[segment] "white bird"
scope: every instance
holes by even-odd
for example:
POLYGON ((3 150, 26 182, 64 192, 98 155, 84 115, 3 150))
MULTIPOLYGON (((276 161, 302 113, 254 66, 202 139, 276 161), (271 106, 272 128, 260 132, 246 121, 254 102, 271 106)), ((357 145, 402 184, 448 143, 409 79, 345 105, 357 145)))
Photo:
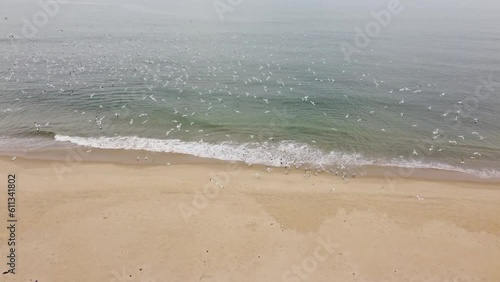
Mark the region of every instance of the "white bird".
POLYGON ((41 131, 40 130, 40 128, 41 126, 36 122, 34 122, 37 132, 41 131))

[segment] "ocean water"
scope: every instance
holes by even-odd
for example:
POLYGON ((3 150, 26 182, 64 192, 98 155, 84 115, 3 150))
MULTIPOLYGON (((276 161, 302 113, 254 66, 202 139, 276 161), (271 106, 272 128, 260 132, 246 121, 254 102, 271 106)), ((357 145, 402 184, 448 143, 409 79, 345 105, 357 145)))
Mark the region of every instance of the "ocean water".
POLYGON ((498 52, 500 41, 499 19, 474 17, 452 20, 430 19, 415 25, 415 19, 402 17, 385 29, 370 45, 346 60, 341 48, 343 43, 353 44, 354 27, 363 26, 370 18, 342 16, 296 19, 226 21, 169 17, 152 13, 139 16, 131 10, 80 4, 77 9, 67 9, 62 17, 55 18, 32 39, 8 38, 9 33, 19 34, 20 24, 9 19, 0 27, 3 37, 0 41, 0 150, 42 150, 80 145, 106 149, 131 149, 189 154, 203 157, 277 166, 297 164, 307 164, 322 168, 357 167, 372 165, 429 168, 466 172, 487 178, 500 176, 500 56, 498 52))

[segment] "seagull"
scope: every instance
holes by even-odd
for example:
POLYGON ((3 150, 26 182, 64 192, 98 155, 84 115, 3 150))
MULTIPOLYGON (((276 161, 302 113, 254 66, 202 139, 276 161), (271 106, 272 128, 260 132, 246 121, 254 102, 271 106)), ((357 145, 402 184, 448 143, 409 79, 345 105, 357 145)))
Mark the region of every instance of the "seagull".
POLYGON ((34 122, 37 132, 41 131, 40 130, 40 128, 41 126, 36 122, 34 122))

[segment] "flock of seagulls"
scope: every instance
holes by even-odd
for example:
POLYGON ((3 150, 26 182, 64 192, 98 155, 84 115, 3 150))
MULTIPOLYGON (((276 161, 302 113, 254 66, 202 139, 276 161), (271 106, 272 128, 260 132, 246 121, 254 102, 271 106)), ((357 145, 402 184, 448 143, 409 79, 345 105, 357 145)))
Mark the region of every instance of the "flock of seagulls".
MULTIPOLYGON (((411 109, 413 117, 416 106, 412 103, 412 96, 437 93, 434 101, 442 106, 424 105, 421 115, 427 115, 442 107, 445 93, 437 90, 436 84, 396 87, 392 90, 387 83, 374 75, 357 71, 348 63, 343 63, 332 69, 332 63, 325 58, 302 55, 304 50, 300 47, 291 47, 289 57, 276 59, 279 48, 254 45, 236 34, 227 41, 241 40, 250 50, 232 45, 228 42, 212 43, 203 51, 192 46, 193 37, 177 35, 164 40, 161 45, 152 45, 146 40, 120 38, 120 44, 97 41, 62 43, 60 47, 67 56, 60 56, 48 50, 28 51, 23 49, 15 54, 3 54, 3 61, 9 66, 0 79, 9 82, 36 82, 40 86, 35 89, 23 88, 23 100, 42 96, 49 99, 75 98, 72 120, 86 120, 104 133, 115 135, 127 125, 148 127, 154 120, 154 108, 160 108, 169 113, 171 120, 165 121, 164 138, 180 138, 181 134, 196 134, 202 143, 204 138, 208 138, 214 133, 207 133, 199 121, 222 112, 236 119, 244 119, 245 114, 252 114, 245 105, 257 105, 261 114, 271 116, 274 109, 280 106, 280 101, 297 101, 311 113, 317 112, 325 123, 332 124, 331 133, 334 137, 338 129, 338 124, 352 121, 370 127, 370 122, 391 117, 395 120, 406 120, 409 129, 420 130, 421 126, 405 114, 406 110, 411 109), (325 99, 311 92, 314 88, 331 89, 335 86, 353 80, 372 88, 373 91, 387 91, 387 104, 361 114, 358 107, 337 108, 326 103, 325 99), (294 69, 296 62, 301 62, 302 69, 294 69), (94 114, 96 119, 84 118, 94 114), (214 58, 213 53, 219 54, 221 58, 214 58)), ((441 152, 452 146, 457 146, 469 138, 484 139, 477 131, 454 136, 444 133, 447 127, 459 120, 463 106, 463 100, 449 105, 450 110, 439 114, 443 119, 444 129, 437 128, 428 134, 432 143, 428 148, 429 152, 441 152), (448 144, 438 141, 447 138, 448 144)), ((348 165, 339 164, 329 172, 340 176, 345 180, 355 177, 348 165)), ((343 99, 342 103, 351 104, 354 97, 348 93, 340 94, 331 91, 330 101, 334 103, 343 99)), ((254 132, 248 132, 245 136, 251 139, 261 138, 260 142, 276 141, 279 136, 259 136, 254 132)), ((416 148, 399 157, 423 156, 422 150, 416 148)), ((376 130, 381 134, 399 134, 387 126, 376 130)), ((222 132, 218 137, 233 138, 234 132, 222 132)), ((36 132, 44 131, 44 126, 34 122, 36 132)), ((483 156, 479 151, 468 157, 477 158, 483 156)), ((288 167, 301 164, 290 162, 282 166, 288 167)), ((479 123, 479 117, 472 117, 473 124, 479 123)), ((461 156, 459 161, 464 164, 466 156, 461 156)))

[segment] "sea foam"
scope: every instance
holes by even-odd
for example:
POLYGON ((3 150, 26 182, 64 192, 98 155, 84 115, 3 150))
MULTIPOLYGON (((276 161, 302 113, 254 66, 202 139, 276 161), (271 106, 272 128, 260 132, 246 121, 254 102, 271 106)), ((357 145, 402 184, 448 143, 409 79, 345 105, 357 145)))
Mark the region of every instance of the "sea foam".
POLYGON ((484 178, 500 177, 500 172, 493 169, 474 170, 436 162, 427 162, 419 160, 408 160, 396 158, 388 159, 370 159, 359 153, 348 153, 332 151, 326 152, 306 144, 290 141, 284 141, 273 143, 239 143, 228 141, 217 143, 186 141, 175 139, 156 139, 133 136, 121 137, 83 137, 62 135, 56 134, 55 140, 61 142, 69 142, 77 145, 103 149, 121 149, 186 154, 204 158, 209 158, 228 161, 239 161, 251 164, 267 165, 276 167, 288 165, 308 165, 312 167, 324 169, 335 167, 345 169, 370 165, 422 169, 433 169, 462 172, 484 178))

